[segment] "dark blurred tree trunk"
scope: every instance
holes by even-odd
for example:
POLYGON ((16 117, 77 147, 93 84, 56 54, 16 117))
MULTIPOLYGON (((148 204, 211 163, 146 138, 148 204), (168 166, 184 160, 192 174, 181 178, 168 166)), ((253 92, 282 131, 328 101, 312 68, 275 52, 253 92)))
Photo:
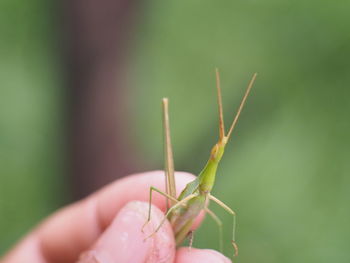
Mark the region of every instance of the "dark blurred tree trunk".
POLYGON ((67 80, 69 101, 68 106, 69 126, 69 159, 74 198, 80 198, 109 182, 137 170, 137 161, 135 153, 128 137, 128 112, 129 106, 125 104, 127 100, 126 75, 126 65, 132 29, 135 22, 138 0, 78 0, 64 2, 63 12, 64 34, 66 38, 65 69, 67 73, 67 80))

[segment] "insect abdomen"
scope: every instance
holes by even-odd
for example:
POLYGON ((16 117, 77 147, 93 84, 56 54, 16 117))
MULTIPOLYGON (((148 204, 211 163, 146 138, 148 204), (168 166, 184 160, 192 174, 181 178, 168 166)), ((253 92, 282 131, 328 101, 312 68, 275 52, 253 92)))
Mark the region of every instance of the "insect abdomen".
POLYGON ((172 224, 177 244, 181 244, 191 229, 192 224, 194 220, 205 206, 205 196, 201 195, 198 195, 189 200, 186 206, 187 207, 181 207, 175 211, 169 219, 172 224))

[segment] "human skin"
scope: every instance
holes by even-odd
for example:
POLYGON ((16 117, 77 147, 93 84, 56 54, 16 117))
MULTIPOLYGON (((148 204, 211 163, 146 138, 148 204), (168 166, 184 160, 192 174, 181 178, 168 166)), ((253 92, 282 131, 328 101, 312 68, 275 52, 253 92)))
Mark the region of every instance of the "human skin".
MULTIPOLYGON (((178 263, 217 262, 228 263, 232 261, 213 250, 189 248, 181 248, 176 251, 174 236, 168 220, 156 234, 146 239, 164 217, 165 203, 165 197, 155 194, 153 198, 152 214, 151 221, 141 230, 147 218, 148 209, 149 189, 151 185, 164 190, 164 174, 161 170, 128 176, 105 187, 86 198, 61 209, 42 222, 16 245, 0 262, 5 263, 31 262, 44 263, 67 263, 71 262, 88 263, 125 263, 129 262, 138 263, 168 263, 173 262, 178 263)), ((178 194, 189 181, 193 180, 193 175, 181 172, 176 172, 178 194)), ((196 226, 202 218, 198 218, 196 226)))

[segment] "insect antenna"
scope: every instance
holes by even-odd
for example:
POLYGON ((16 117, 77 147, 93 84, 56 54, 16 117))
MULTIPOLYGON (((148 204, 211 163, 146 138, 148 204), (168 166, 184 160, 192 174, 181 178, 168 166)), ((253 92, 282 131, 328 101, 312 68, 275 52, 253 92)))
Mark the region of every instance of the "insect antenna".
POLYGON ((252 88, 257 75, 255 72, 252 78, 249 83, 244 95, 237 112, 229 130, 229 131, 226 137, 227 137, 227 141, 228 140, 232 133, 239 118, 241 112, 248 96, 250 92, 251 88, 252 88))
POLYGON ((220 142, 225 136, 225 131, 223 114, 223 110, 222 99, 220 83, 220 76, 218 68, 216 68, 216 79, 217 97, 219 113, 219 128, 220 142))

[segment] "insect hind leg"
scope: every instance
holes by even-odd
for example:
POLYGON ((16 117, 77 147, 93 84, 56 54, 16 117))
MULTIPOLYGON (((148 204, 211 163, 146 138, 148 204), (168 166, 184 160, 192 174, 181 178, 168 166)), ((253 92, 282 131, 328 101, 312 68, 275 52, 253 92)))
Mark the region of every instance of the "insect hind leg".
POLYGON ((219 244, 220 252, 223 253, 223 224, 219 217, 212 211, 207 207, 205 209, 206 213, 208 213, 217 224, 219 229, 219 244))
POLYGON ((232 239, 231 243, 234 249, 234 257, 238 255, 238 247, 235 240, 235 236, 236 220, 236 213, 229 207, 224 203, 215 197, 210 194, 209 195, 209 199, 213 201, 220 206, 225 210, 232 215, 233 221, 232 239))

